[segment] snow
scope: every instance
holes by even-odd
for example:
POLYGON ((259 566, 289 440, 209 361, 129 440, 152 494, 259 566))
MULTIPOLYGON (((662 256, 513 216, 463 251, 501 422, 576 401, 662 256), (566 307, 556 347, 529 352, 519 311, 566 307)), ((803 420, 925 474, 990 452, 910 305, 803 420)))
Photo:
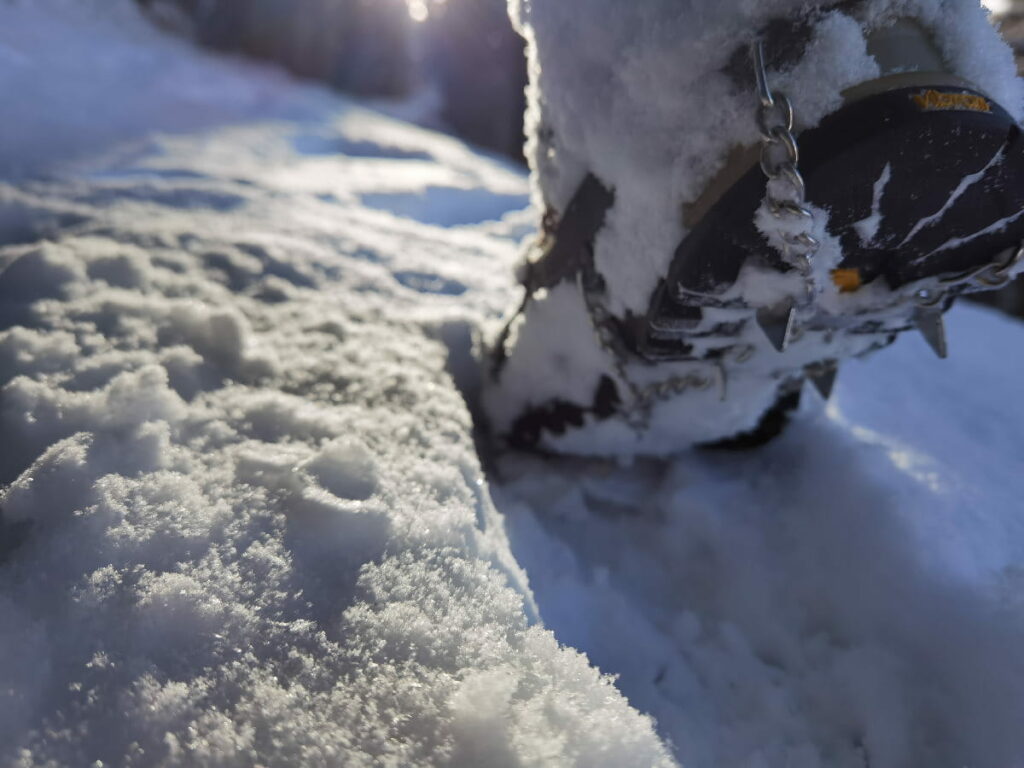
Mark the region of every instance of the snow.
MULTIPOLYGON (((626 463, 484 454, 484 473, 465 396, 475 405, 474 335, 515 299, 511 273, 529 226, 528 181, 515 168, 316 89, 288 83, 260 69, 200 56, 173 42, 142 48, 100 19, 61 15, 67 4, 4 5, 0 20, 38 19, 33 33, 130 62, 133 87, 174 68, 170 99, 230 72, 251 93, 273 88, 294 112, 240 113, 230 101, 164 135, 117 118, 90 146, 42 163, 69 125, 58 120, 22 125, 37 152, 19 154, 21 179, 0 192, 0 765, 76 765, 799 766, 1008 766, 1024 756, 1021 575, 1024 561, 1021 376, 1021 325, 985 310, 963 307, 951 317, 951 360, 940 364, 917 338, 843 370, 833 406, 812 400, 779 442, 747 455, 687 451, 667 460, 626 463)), ((129 75, 115 66, 95 72, 89 87, 114 95, 129 75)), ((72 86, 49 70, 53 94, 72 86)))
MULTIPOLYGON (((64 18, 35 4, 3 11, 16 22, 35 14, 37 36, 77 40, 76 54, 101 41, 104 55, 130 69, 94 70, 90 88, 131 99, 158 72, 175 71, 170 106, 229 71, 249 93, 273 88, 305 118, 286 120, 274 102, 256 122, 229 103, 162 138, 145 133, 128 113, 91 146, 111 159, 91 162, 86 152, 45 155, 74 124, 22 125, 38 153, 9 147, 18 161, 48 174, 3 187, 5 242, 0 257, 2 396, 0 400, 0 509, 0 765, 119 765, 475 765, 483 754, 507 764, 668 765, 668 753, 651 726, 587 660, 537 624, 524 573, 509 552, 503 521, 490 501, 463 399, 445 369, 450 352, 440 339, 468 346, 471 320, 500 301, 528 193, 520 171, 476 155, 455 141, 405 126, 317 90, 297 86, 242 64, 199 57, 173 41, 145 47, 112 34, 105 19, 64 18)), ((51 66, 45 75, 54 94, 76 86, 51 66)))
MULTIPOLYGON (((955 237, 948 240, 932 252, 936 253, 959 247, 963 244, 996 232, 1000 232, 1024 215, 1024 211, 1020 211, 1003 218, 977 232, 965 237, 955 237)), ((919 257, 922 261, 928 256, 919 257)))
POLYGON ((876 182, 873 189, 871 213, 864 219, 854 224, 863 245, 868 247, 875 241, 884 218, 881 212, 881 206, 887 186, 891 180, 892 170, 891 163, 887 163, 882 173, 876 182))
POLYGON ((948 200, 939 210, 917 222, 902 242, 901 246, 908 242, 922 230, 932 226, 941 221, 945 215, 968 189, 979 182, 989 170, 1001 164, 1005 158, 1004 148, 1000 147, 989 162, 981 169, 974 173, 966 175, 958 186, 953 190, 948 200))
POLYGON ((836 401, 826 410, 815 402, 778 442, 752 454, 687 453, 670 462, 641 461, 631 468, 576 460, 505 459, 498 505, 508 513, 513 549, 529 575, 542 615, 560 638, 583 650, 603 669, 620 675, 619 686, 640 709, 655 715, 683 765, 1012 766, 1024 752, 1024 742, 1014 725, 1022 715, 1020 646, 1024 629, 1017 592, 1022 544, 1020 410, 1008 404, 1024 372, 1018 360, 998 365, 992 360, 1017 343, 1021 328, 978 309, 962 309, 951 321, 952 359, 945 366, 917 339, 906 339, 887 355, 847 366, 840 375, 836 401))

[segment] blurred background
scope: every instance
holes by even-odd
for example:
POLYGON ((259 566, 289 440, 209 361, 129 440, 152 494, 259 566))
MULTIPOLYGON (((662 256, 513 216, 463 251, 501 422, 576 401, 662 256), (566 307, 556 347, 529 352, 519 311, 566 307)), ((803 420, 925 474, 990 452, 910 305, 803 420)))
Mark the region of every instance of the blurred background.
MULTIPOLYGON (((476 145, 523 163, 523 119, 526 73, 523 43, 509 22, 505 0, 136 0, 153 22, 204 47, 276 63, 297 76, 322 81, 339 90, 364 98, 417 102, 416 121, 454 134, 476 145)), ((985 0, 995 22, 1016 51, 1024 73, 1024 0, 985 0)), ((1024 318, 1024 281, 1019 281, 999 293, 982 295, 979 300, 1024 318)))
POLYGON ((474 144, 523 161, 522 117, 525 106, 526 69, 523 42, 513 29, 507 15, 506 0, 136 0, 156 23, 205 47, 275 62, 298 76, 322 81, 344 92, 363 97, 419 100, 433 107, 419 117, 474 144))
MULTIPOLYGON (((522 119, 526 78, 524 45, 507 18, 507 0, 136 0, 154 22, 203 46, 277 63, 298 76, 322 81, 342 91, 364 97, 433 99, 438 126, 475 144, 523 161, 522 119)), ((1020 53, 1024 54, 1024 0, 984 0, 986 5, 1020 53)))

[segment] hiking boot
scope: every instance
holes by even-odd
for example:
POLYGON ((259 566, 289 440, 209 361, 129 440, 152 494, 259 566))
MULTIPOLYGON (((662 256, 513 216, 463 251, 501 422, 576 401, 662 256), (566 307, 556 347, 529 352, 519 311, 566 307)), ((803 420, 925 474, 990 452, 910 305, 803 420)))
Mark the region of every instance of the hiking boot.
POLYGON ((722 15, 699 30, 674 17, 659 25, 639 8, 622 8, 601 21, 603 51, 596 55, 581 30, 578 52, 560 38, 556 0, 536 0, 518 11, 532 53, 530 147, 534 183, 546 209, 540 236, 521 269, 525 298, 494 343, 485 406, 493 432, 514 447, 586 454, 663 454, 694 444, 754 445, 778 433, 808 380, 827 399, 841 361, 887 348, 903 331, 918 330, 939 356, 947 356, 943 314, 960 294, 1004 286, 1020 269, 1024 226, 1024 144, 1018 124, 1022 100, 1012 55, 975 2, 946 3, 842 2, 778 19, 722 15))

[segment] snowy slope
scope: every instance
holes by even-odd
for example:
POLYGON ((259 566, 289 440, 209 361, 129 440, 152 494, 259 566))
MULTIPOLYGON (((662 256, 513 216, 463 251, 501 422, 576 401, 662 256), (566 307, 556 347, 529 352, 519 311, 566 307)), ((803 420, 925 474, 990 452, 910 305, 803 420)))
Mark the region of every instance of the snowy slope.
MULTIPOLYGON (((524 176, 455 142, 240 64, 201 58, 173 42, 142 48, 94 18, 30 28, 81 42, 102 34, 106 57, 133 50, 131 72, 184 71, 168 84, 170 99, 237 79, 252 93, 278 93, 261 108, 212 97, 202 118, 160 137, 146 124, 109 118, 112 134, 78 151, 55 158, 77 163, 39 175, 51 137, 39 122, 18 170, 37 173, 0 190, 0 765, 150 765, 867 766, 1010 766, 1024 757, 1021 580, 1024 414, 1017 392, 1024 365, 1011 351, 1024 340, 1019 324, 966 307, 951 317, 952 361, 939 364, 917 338, 843 372, 834 406, 810 405, 781 441, 750 455, 687 453, 667 462, 623 466, 505 456, 485 478, 458 382, 473 395, 473 332, 513 301, 511 266, 532 220, 524 176)), ((112 66, 88 82, 99 93, 124 88, 125 69, 112 66)))
MULTIPOLYGON (((479 763, 644 765, 669 762, 651 727, 585 659, 527 620, 531 607, 475 455, 467 409, 446 371, 445 337, 467 345, 469 322, 500 295, 517 223, 496 220, 527 202, 522 175, 446 139, 399 125, 320 92, 294 87, 290 99, 316 118, 286 122, 275 108, 265 120, 177 138, 148 138, 64 180, 26 181, 4 188, 0 291, 0 483, 9 484, 0 498, 0 765, 115 765, 474 765, 479 763)), ((99 71, 88 87, 117 90, 133 72, 179 71, 172 87, 188 92, 244 71, 237 63, 204 63, 181 46, 117 47, 103 22, 103 55, 130 63, 129 71, 99 71)), ((234 123, 241 117, 228 97, 222 111, 196 122, 234 123)), ((136 128, 114 113, 108 120, 120 136, 136 128)), ((37 121, 36 146, 60 136, 37 121)), ((263 72, 248 71, 251 90, 265 88, 263 72)), ((86 39, 92 27, 71 18, 86 39)))
POLYGON ((812 407, 775 443, 751 454, 689 453, 669 463, 644 462, 631 467, 507 458, 497 503, 509 520, 513 550, 529 575, 541 614, 561 640, 585 651, 603 670, 620 675, 619 686, 640 709, 657 716, 662 734, 673 741, 685 766, 1012 766, 1024 755, 1024 739, 1018 726, 1024 713, 1024 604, 1021 599, 1024 552, 1024 424, 1018 394, 1024 366, 1013 350, 1020 347, 1022 328, 986 311, 964 308, 951 315, 952 359, 944 364, 918 338, 902 340, 889 354, 846 367, 833 404, 825 411, 808 391, 812 407))

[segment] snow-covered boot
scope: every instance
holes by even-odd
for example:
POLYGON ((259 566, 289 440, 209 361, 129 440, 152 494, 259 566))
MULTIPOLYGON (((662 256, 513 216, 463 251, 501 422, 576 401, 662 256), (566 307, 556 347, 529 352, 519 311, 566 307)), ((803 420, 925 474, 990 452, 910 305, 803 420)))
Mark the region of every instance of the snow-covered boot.
POLYGON ((776 432, 808 379, 827 397, 841 360, 887 347, 905 330, 918 329, 941 356, 947 354, 942 315, 958 294, 1004 285, 1021 267, 1019 245, 1024 236, 1024 145, 1018 125, 1024 101, 1012 56, 976 0, 857 0, 817 4, 788 0, 749 3, 716 1, 513 0, 512 13, 530 47, 528 134, 535 200, 544 212, 540 238, 521 268, 526 297, 494 342, 485 405, 493 433, 513 445, 584 454, 655 454, 728 439, 756 440, 776 432))

